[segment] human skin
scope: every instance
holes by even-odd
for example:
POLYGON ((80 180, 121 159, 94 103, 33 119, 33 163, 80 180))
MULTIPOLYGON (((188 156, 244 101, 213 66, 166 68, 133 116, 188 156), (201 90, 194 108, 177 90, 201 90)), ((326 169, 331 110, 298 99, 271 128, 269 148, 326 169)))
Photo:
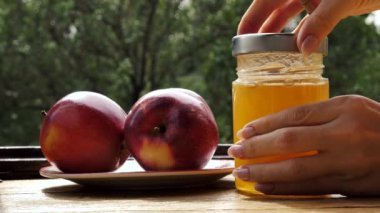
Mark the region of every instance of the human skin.
MULTIPOLYGON (((365 14, 380 9, 380 0, 310 0, 310 4, 314 5, 315 9, 312 13, 304 18, 296 29, 295 31, 297 38, 297 44, 302 53, 307 55, 317 48, 321 42, 333 29, 341 20, 349 16, 365 14)), ((238 34, 273 32, 280 32, 288 22, 292 18, 304 10, 304 8, 300 0, 255 0, 244 15, 238 27, 238 34)))
MULTIPOLYGON (((365 97, 351 95, 336 97, 324 102, 293 108, 255 120, 245 126, 237 135, 242 139, 228 150, 230 156, 237 158, 252 158, 265 156, 303 152, 317 150, 318 155, 292 159, 279 162, 250 165, 235 169, 233 173, 236 177, 244 180, 257 182, 255 189, 268 194, 323 194, 338 193, 351 196, 380 195, 380 132, 380 104, 365 97)), ((380 1, 376 0, 311 0, 313 11, 302 20, 294 32, 297 38, 297 45, 303 54, 308 55, 316 49, 320 43, 333 29, 341 20, 349 16, 365 14, 380 8, 380 1)), ((238 27, 238 34, 273 32, 280 32, 291 18, 299 14, 304 8, 300 0, 255 0, 244 15, 238 27)))
POLYGON ((238 168, 233 171, 234 176, 243 180, 257 182, 255 189, 264 193, 276 195, 283 194, 330 194, 337 193, 349 196, 357 196, 380 195, 380 103, 361 96, 350 95, 336 97, 324 102, 296 107, 258 119, 247 124, 238 134, 240 141, 228 150, 230 156, 243 159, 304 152, 317 150, 319 154, 311 156, 270 163, 249 165, 238 168))

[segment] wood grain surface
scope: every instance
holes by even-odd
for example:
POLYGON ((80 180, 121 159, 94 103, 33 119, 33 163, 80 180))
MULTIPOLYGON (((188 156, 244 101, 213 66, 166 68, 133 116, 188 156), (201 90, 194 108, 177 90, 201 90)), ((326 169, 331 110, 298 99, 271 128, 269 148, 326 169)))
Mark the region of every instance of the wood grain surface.
POLYGON ((250 197, 237 193, 234 188, 233 177, 228 176, 211 185, 197 188, 191 188, 163 190, 146 190, 142 191, 134 190, 114 190, 84 187, 65 180, 57 179, 17 180, 6 180, 0 183, 0 213, 29 212, 108 212, 176 212, 180 211, 197 212, 346 212, 380 212, 380 198, 346 198, 338 195, 327 197, 270 197, 262 195, 250 197))

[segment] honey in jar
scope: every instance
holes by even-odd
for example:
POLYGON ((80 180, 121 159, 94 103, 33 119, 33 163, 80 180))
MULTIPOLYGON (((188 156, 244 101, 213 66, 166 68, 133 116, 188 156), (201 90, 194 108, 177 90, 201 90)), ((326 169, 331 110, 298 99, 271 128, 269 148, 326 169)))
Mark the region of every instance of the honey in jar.
MULTIPOLYGON (((322 77, 323 67, 323 57, 327 52, 327 41, 324 41, 319 49, 314 53, 308 56, 302 55, 297 48, 294 34, 247 34, 233 37, 233 54, 237 59, 237 74, 238 78, 232 83, 233 103, 233 123, 234 143, 240 141, 235 134, 248 123, 261 117, 284 110, 291 107, 323 101, 329 99, 329 83, 327 79, 322 77)), ((245 160, 235 159, 235 167, 258 163, 264 163, 284 160, 292 158, 316 154, 316 150, 305 153, 297 153, 288 155, 264 157, 245 160)), ((254 191, 254 183, 236 179, 235 182, 237 190, 245 194, 256 194, 260 192, 254 191)))

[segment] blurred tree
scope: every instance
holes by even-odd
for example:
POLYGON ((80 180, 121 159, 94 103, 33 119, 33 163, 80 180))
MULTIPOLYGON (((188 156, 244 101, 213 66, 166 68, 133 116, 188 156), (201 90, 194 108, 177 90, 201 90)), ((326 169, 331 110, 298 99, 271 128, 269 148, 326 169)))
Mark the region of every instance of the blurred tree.
MULTIPOLYGON (((139 1, 125 0, 104 1, 98 0, 68 1, 40 0, 20 0, 10 1, 2 0, 0 12, 0 50, 2 57, 0 61, 1 117, 0 143, 9 144, 38 144, 38 127, 41 121, 39 110, 48 109, 58 99, 75 90, 88 90, 100 92, 114 99, 127 110, 142 95, 148 91, 163 87, 182 86, 188 78, 192 79, 188 87, 216 101, 219 99, 207 90, 209 89, 215 93, 220 85, 210 87, 204 76, 208 71, 202 70, 209 54, 215 44, 222 45, 225 51, 219 58, 226 58, 231 65, 233 61, 230 55, 230 39, 233 35, 240 15, 250 2, 246 1, 201 1, 181 0, 164 1, 154 0, 139 1), (224 17, 223 12, 229 12, 228 16, 224 17), (222 37, 226 43, 218 41, 222 37)), ((219 110, 211 105, 218 112, 223 112, 222 120, 231 120, 227 105, 227 110, 219 110)), ((218 103, 227 101, 224 92, 218 103)), ((231 72, 233 66, 222 68, 231 72)), ((221 83, 230 83, 230 79, 226 78, 221 83)))
MULTIPOLYGON (((231 92, 231 83, 235 78, 235 60, 231 55, 231 39, 234 35, 241 16, 252 0, 206 0, 202 1, 182 0, 146 0, 142 1, 124 0, 68 0, 64 1, 50 0, 0 0, 0 91, 0 144, 17 145, 38 144, 39 126, 41 122, 40 111, 49 109, 52 104, 65 95, 76 90, 89 90, 103 93, 116 101, 127 111, 140 96, 154 89, 169 87, 184 87, 200 93, 208 102, 214 113, 220 129, 221 142, 230 142, 232 137, 231 92)), ((378 99, 380 74, 377 70, 379 55, 379 36, 373 26, 364 24, 364 17, 349 18, 338 26, 330 38, 330 53, 326 60, 326 75, 330 78, 332 94, 357 93, 378 99)))
POLYGON ((351 17, 341 22, 329 37, 329 53, 325 60, 326 70, 325 68, 326 77, 330 78, 331 94, 332 96, 345 94, 361 94, 379 101, 380 99, 379 87, 380 83, 380 71, 378 58, 380 53, 380 37, 376 30, 375 26, 365 24, 365 20, 366 16, 359 16, 357 17, 351 17))

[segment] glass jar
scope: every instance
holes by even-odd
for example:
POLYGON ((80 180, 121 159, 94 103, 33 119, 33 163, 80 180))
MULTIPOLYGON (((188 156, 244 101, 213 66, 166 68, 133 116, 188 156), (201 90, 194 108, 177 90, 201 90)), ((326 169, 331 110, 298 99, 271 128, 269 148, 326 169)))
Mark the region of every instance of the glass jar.
MULTIPOLYGON (((323 56, 327 54, 327 38, 321 45, 317 51, 308 56, 302 55, 298 50, 294 34, 273 34, 250 34, 235 36, 233 39, 233 55, 237 57, 237 74, 238 78, 232 83, 233 101, 233 123, 234 143, 239 141, 236 135, 237 131, 243 128, 247 123, 264 116, 281 111, 287 108, 305 104, 313 103, 325 100, 329 98, 329 84, 328 79, 322 77, 323 69, 323 56)), ((283 156, 274 156, 245 160, 235 159, 235 168, 245 165, 278 161, 296 157, 316 154, 318 152, 309 152, 307 153, 299 153, 283 156)), ((254 189, 254 183, 236 179, 235 182, 237 190, 246 194, 259 194, 254 189)))

